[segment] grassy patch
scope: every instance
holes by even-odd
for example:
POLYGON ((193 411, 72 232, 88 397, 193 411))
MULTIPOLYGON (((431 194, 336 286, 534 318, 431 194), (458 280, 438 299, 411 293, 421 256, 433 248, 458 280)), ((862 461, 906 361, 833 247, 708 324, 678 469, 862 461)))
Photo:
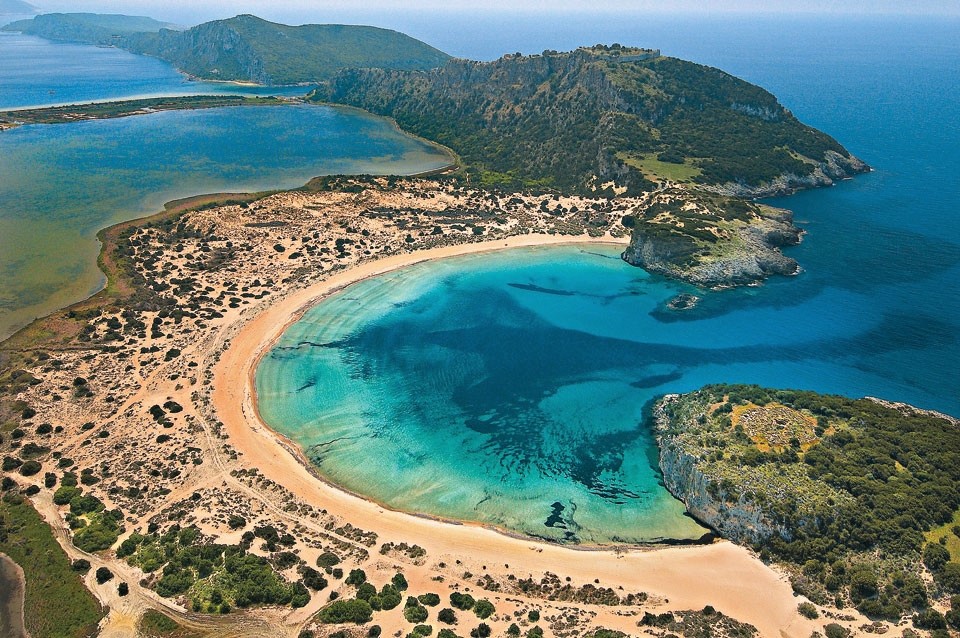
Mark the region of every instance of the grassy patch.
POLYGON ((0 550, 21 566, 26 577, 25 626, 34 638, 53 637, 71 638, 93 635, 104 613, 98 602, 85 587, 77 573, 71 570, 71 562, 54 538, 51 530, 28 501, 15 498, 0 501, 0 519, 3 523, 0 533, 0 550))
POLYGON ((939 543, 941 538, 946 538, 945 545, 953 560, 960 560, 960 537, 953 532, 953 528, 960 525, 960 510, 954 513, 952 520, 938 527, 935 527, 925 534, 926 540, 932 543, 939 543))
POLYGON ((617 157, 626 164, 640 170, 646 178, 655 181, 669 180, 677 182, 691 182, 701 174, 701 169, 694 164, 695 159, 685 158, 682 164, 661 161, 654 155, 641 155, 637 156, 620 153, 617 157))

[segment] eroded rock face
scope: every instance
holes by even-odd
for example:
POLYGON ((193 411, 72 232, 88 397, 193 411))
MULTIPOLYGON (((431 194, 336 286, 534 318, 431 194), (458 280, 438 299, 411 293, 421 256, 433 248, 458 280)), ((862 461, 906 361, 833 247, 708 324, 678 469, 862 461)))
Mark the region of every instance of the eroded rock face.
POLYGON ((752 199, 756 198, 788 195, 806 189, 833 185, 836 180, 845 179, 870 171, 870 166, 852 155, 848 157, 830 149, 824 153, 824 161, 818 163, 813 172, 808 175, 799 175, 785 172, 769 182, 758 185, 750 185, 738 182, 728 182, 717 185, 698 185, 701 190, 728 196, 752 199))
POLYGON ((782 254, 780 247, 794 245, 800 242, 802 231, 792 224, 792 217, 788 211, 778 211, 770 215, 755 219, 748 224, 730 230, 729 235, 713 245, 691 252, 691 241, 680 235, 646 232, 642 226, 635 230, 630 244, 621 257, 629 263, 655 273, 684 281, 705 288, 724 288, 756 284, 773 275, 794 275, 802 271, 797 261, 782 254))
POLYGON ((727 539, 740 544, 755 544, 777 534, 789 541, 791 536, 788 530, 769 519, 760 508, 742 496, 731 502, 722 488, 710 487, 715 482, 698 468, 698 459, 686 452, 682 445, 666 434, 669 429, 669 418, 663 409, 664 404, 678 399, 680 395, 667 395, 654 408, 658 444, 660 448, 660 465, 665 485, 669 492, 682 501, 692 516, 727 539))

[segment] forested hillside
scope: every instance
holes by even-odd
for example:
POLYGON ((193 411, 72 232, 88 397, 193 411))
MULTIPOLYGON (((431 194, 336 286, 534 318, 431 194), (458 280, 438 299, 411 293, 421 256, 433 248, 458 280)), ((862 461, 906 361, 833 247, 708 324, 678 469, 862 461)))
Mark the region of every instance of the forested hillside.
POLYGON ((751 195, 825 184, 866 168, 829 135, 801 123, 768 92, 717 69, 659 55, 654 51, 613 46, 531 56, 509 55, 490 63, 454 60, 432 71, 346 70, 315 92, 316 101, 348 104, 394 118, 402 128, 448 146, 459 153, 481 183, 580 191, 599 189, 609 180, 633 193, 649 187, 651 179, 668 178, 737 195, 751 195))
MULTIPOLYGON (((753 386, 718 385, 662 401, 657 425, 666 486, 687 504, 689 510, 728 538, 757 548, 762 556, 792 566, 794 588, 816 602, 855 606, 867 616, 894 620, 916 611, 918 628, 944 626, 944 617, 929 608, 935 599, 946 600, 960 591, 960 424, 948 417, 867 399, 856 400, 810 392, 769 390, 753 386)), ((945 619, 960 629, 960 609, 945 619)))

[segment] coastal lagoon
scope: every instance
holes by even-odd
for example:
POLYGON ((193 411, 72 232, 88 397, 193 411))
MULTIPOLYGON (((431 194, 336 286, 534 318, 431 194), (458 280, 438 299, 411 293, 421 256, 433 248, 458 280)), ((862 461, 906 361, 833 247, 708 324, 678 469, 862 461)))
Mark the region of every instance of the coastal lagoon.
POLYGON ((394 508, 483 523, 554 540, 599 544, 699 538, 707 531, 683 514, 683 507, 659 485, 654 442, 642 423, 644 405, 658 386, 680 374, 684 364, 662 349, 646 352, 633 315, 675 287, 621 262, 616 245, 579 248, 531 248, 460 257, 425 263, 359 282, 314 308, 288 330, 256 370, 259 410, 269 426, 298 442, 329 480, 394 508))
POLYGON ((0 132, 0 339, 35 318, 88 296, 103 286, 104 276, 96 267, 97 231, 107 225, 159 211, 167 201, 195 194, 221 191, 241 192, 298 187, 317 175, 346 173, 409 174, 435 169, 451 163, 449 155, 433 146, 399 132, 389 121, 352 110, 320 106, 286 105, 161 112, 142 116, 51 125, 31 125, 0 132))
POLYGON ((709 383, 731 382, 802 388, 858 396, 872 394, 955 411, 956 406, 926 390, 937 384, 939 355, 931 345, 944 336, 941 323, 928 318, 875 315, 869 294, 830 287, 789 289, 802 279, 776 282, 765 289, 716 293, 702 311, 679 313, 665 308, 671 297, 695 290, 622 263, 618 245, 577 245, 515 249, 428 262, 361 281, 315 306, 287 330, 257 367, 256 386, 260 414, 269 426, 298 443, 326 479, 393 508, 482 523, 555 541, 603 544, 695 539, 703 533, 661 485, 648 408, 663 393, 691 391, 709 383), (927 367, 912 367, 908 378, 886 370, 888 365, 925 359, 927 367))

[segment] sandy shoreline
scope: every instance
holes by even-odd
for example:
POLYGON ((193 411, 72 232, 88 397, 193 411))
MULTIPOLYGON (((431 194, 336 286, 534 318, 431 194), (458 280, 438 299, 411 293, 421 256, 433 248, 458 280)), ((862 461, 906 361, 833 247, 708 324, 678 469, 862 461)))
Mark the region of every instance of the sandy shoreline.
MULTIPOLYGON (((214 369, 212 399, 214 408, 233 447, 241 454, 244 465, 253 467, 306 502, 334 513, 353 524, 385 538, 401 539, 423 546, 431 556, 467 557, 482 564, 506 565, 519 577, 557 570, 577 581, 615 583, 628 591, 642 591, 668 602, 671 609, 700 609, 709 604, 726 614, 756 626, 762 636, 807 636, 817 626, 799 617, 790 584, 746 550, 726 541, 704 546, 655 549, 602 549, 586 552, 502 533, 478 524, 453 524, 431 518, 394 511, 319 480, 295 445, 274 433, 258 417, 252 379, 257 363, 289 325, 320 300, 357 281, 423 261, 513 247, 596 242, 610 243, 612 239, 528 234, 482 243, 447 246, 366 262, 284 297, 242 325, 230 340, 214 369)), ((636 621, 624 618, 626 628, 636 621)))

